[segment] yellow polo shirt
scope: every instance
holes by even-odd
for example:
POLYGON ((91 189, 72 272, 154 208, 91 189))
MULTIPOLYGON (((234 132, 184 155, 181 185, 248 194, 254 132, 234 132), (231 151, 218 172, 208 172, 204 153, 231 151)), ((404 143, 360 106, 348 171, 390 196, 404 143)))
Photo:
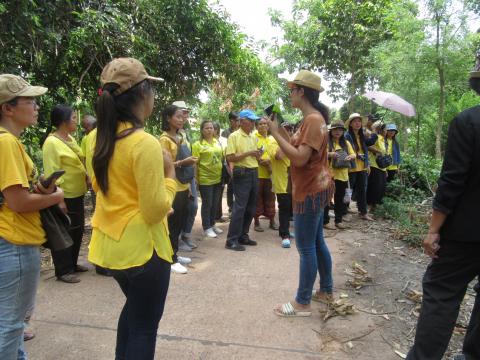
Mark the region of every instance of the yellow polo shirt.
MULTIPOLYGON (((257 144, 257 149, 261 148, 263 145, 264 151, 264 152, 261 158, 263 160, 270 160, 270 156, 267 153, 267 149, 270 144, 274 141, 275 141, 273 137, 271 136, 263 136, 257 131, 256 130, 257 144)), ((258 164, 258 178, 264 179, 268 179, 272 176, 271 175, 267 167, 258 164)))
POLYGON ((43 152, 43 163, 45 176, 47 177, 55 171, 62 169, 66 173, 56 181, 56 184, 61 187, 64 192, 65 198, 74 198, 82 196, 86 193, 87 189, 86 180, 86 170, 83 161, 83 155, 80 148, 74 138, 69 136, 68 144, 51 133, 47 138, 42 148, 43 152))
MULTIPOLYGON (((5 132, 0 135, 0 191, 12 186, 19 185, 26 189, 30 189, 32 182, 36 180, 37 174, 33 162, 25 151, 23 145, 19 139, 5 129, 0 126, 0 132, 5 132)), ((19 213, 12 211, 4 198, 3 203, 0 207, 0 237, 9 242, 18 245, 42 245, 45 241, 45 234, 41 223, 39 211, 24 213, 19 213)))
MULTIPOLYGON (((151 257, 154 250, 161 259, 171 262, 173 253, 168 234, 167 213, 170 209, 176 192, 175 180, 164 178, 162 149, 160 144, 156 138, 142 130, 138 130, 123 138, 116 141, 114 152, 110 161, 108 170, 109 186, 108 193, 104 194, 99 188, 95 179, 92 186, 97 194, 96 208, 92 220, 93 229, 88 258, 93 263, 111 269, 124 269, 145 264, 151 257)), ((123 122, 118 128, 117 133, 133 126, 123 122)))
MULTIPOLYGON (((387 152, 392 158, 393 160, 393 140, 391 139, 387 139, 387 143, 388 147, 387 152)), ((387 170, 397 170, 399 169, 399 165, 397 164, 393 164, 388 167, 387 166, 387 170)))
POLYGON ((288 181, 288 169, 290 166, 290 161, 286 155, 282 159, 278 160, 275 157, 279 148, 278 143, 274 139, 268 146, 266 152, 268 155, 271 162, 272 173, 271 175, 273 190, 276 194, 283 194, 287 193, 288 181))
MULTIPOLYGON (((177 154, 178 147, 176 143, 165 133, 164 133, 160 136, 159 140, 162 148, 170 153, 173 161, 175 161, 177 154)), ((185 191, 185 190, 189 189, 190 185, 189 183, 185 184, 182 183, 176 179, 175 180, 175 181, 177 185, 177 192, 185 191)), ((190 146, 185 136, 182 136, 182 143, 186 143, 189 147, 190 146)))
POLYGON ((87 173, 90 178, 92 182, 94 177, 93 162, 93 157, 95 149, 96 139, 97 130, 95 127, 85 138, 85 162, 87 173))
MULTIPOLYGON (((372 147, 373 147, 378 150, 383 154, 385 154, 386 150, 384 141, 384 137, 382 135, 378 135, 377 141, 375 143, 372 147)), ((369 161, 371 166, 376 168, 382 171, 386 171, 386 169, 382 169, 377 165, 376 158, 377 154, 372 153, 374 152, 369 151, 369 161)))
POLYGON ((197 170, 199 185, 214 185, 221 182, 223 151, 220 142, 214 138, 211 143, 203 139, 194 143, 192 146, 192 156, 198 157, 197 170))
MULTIPOLYGON (((355 158, 356 167, 354 168, 349 169, 349 172, 357 172, 365 170, 365 162, 359 159, 358 155, 362 155, 363 154, 363 150, 361 140, 360 142, 360 137, 357 133, 357 135, 353 135, 355 136, 355 140, 357 143, 359 151, 358 152, 356 159, 355 158)), ((351 144, 352 146, 353 149, 353 144, 351 144)))
MULTIPOLYGON (((348 172, 349 174, 349 168, 333 168, 332 164, 334 160, 330 159, 329 161, 331 170, 334 178, 334 180, 338 180, 346 182, 349 180, 348 172)), ((354 149, 350 143, 350 142, 346 141, 347 145, 348 155, 355 155, 354 149)), ((334 151, 341 150, 343 150, 339 143, 336 141, 334 141, 334 151)))
MULTIPOLYGON (((226 155, 237 154, 241 154, 258 149, 257 144, 257 138, 254 133, 247 134, 240 128, 232 133, 228 138, 227 142, 227 146, 226 155)), ((234 166, 250 168, 258 168, 258 162, 256 158, 252 156, 248 156, 240 161, 234 163, 234 166)))

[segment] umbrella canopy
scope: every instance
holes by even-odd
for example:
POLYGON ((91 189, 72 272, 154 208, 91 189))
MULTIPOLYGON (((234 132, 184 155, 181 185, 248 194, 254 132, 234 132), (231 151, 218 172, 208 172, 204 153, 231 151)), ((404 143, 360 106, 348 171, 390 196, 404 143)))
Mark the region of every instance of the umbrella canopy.
POLYGON ((416 112, 414 106, 402 98, 395 94, 381 91, 370 91, 363 95, 367 98, 373 101, 380 106, 399 113, 406 116, 411 117, 415 116, 416 112))

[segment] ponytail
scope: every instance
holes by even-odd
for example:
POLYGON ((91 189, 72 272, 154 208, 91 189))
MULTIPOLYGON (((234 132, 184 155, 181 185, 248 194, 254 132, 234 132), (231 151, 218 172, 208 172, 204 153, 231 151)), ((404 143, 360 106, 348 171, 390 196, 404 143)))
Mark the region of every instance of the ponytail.
POLYGON ((307 99, 314 108, 321 113, 327 125, 330 123, 329 112, 329 110, 327 106, 320 102, 319 101, 319 92, 311 88, 301 86, 304 90, 304 94, 307 99))
POLYGON ((134 127, 139 128, 143 127, 143 122, 134 114, 134 110, 144 98, 146 93, 153 90, 148 80, 145 80, 136 85, 125 92, 117 96, 111 95, 119 88, 119 84, 108 83, 103 86, 102 92, 98 99, 96 104, 97 126, 97 132, 94 156, 93 157, 93 167, 96 179, 101 191, 106 195, 108 191, 108 169, 110 160, 114 152, 118 125, 122 122, 132 123, 134 127))

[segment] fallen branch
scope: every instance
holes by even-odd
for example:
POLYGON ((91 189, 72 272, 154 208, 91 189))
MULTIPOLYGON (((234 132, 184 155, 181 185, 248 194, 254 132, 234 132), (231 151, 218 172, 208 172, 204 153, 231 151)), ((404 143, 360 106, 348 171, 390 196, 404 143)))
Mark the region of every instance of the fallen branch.
POLYGON ((397 313, 397 311, 392 311, 388 312, 378 313, 372 312, 364 309, 356 308, 357 311, 363 312, 368 314, 381 316, 386 315, 397 313))
POLYGON ((346 340, 340 342, 343 344, 346 343, 350 341, 356 341, 361 339, 369 335, 377 329, 375 328, 374 328, 369 331, 363 334, 346 340))

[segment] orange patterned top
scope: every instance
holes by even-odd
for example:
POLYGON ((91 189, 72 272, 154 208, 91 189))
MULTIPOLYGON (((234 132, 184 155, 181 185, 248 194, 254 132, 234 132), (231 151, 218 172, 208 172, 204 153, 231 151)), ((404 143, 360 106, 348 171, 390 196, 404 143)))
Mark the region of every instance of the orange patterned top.
POLYGON ((291 165, 293 207, 294 213, 303 213, 305 201, 308 196, 312 198, 314 206, 318 205, 318 210, 322 210, 329 202, 334 191, 334 183, 330 171, 327 158, 328 136, 328 130, 324 119, 320 113, 314 112, 306 116, 295 134, 291 137, 291 145, 298 147, 303 144, 310 146, 313 150, 310 158, 304 166, 298 167, 291 165), (315 201, 319 197, 319 202, 315 201))

